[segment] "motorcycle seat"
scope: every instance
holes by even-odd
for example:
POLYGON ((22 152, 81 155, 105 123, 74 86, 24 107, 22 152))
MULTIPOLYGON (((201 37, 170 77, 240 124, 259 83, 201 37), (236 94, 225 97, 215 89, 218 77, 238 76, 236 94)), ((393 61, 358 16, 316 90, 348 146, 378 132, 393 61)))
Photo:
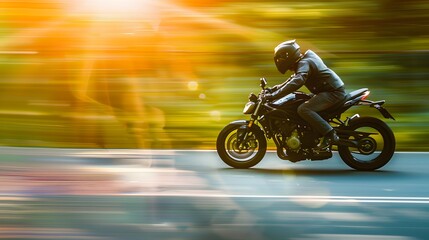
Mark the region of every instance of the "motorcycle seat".
MULTIPOLYGON (((346 95, 344 99, 333 106, 321 112, 322 117, 325 118, 330 118, 343 108, 345 107, 345 103, 351 100, 363 95, 367 90, 368 92, 368 88, 362 88, 351 92, 347 94, 346 95)), ((341 113, 343 112, 342 110, 341 113)))

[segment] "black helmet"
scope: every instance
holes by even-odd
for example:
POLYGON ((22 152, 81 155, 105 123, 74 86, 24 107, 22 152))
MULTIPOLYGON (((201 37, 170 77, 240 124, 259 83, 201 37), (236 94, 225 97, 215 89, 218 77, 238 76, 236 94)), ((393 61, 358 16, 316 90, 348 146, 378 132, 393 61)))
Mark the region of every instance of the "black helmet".
POLYGON ((291 68, 299 59, 301 55, 300 48, 300 47, 296 42, 295 40, 290 40, 281 43, 275 48, 274 53, 274 59, 276 66, 280 73, 284 74, 287 70, 291 68))

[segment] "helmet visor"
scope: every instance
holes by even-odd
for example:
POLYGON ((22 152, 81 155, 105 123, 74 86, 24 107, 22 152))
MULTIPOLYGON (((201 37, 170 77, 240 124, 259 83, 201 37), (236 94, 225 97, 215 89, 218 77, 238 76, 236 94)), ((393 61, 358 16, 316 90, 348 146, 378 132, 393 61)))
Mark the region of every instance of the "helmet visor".
POLYGON ((280 73, 285 74, 288 68, 287 59, 282 57, 274 57, 274 60, 277 68, 280 73))

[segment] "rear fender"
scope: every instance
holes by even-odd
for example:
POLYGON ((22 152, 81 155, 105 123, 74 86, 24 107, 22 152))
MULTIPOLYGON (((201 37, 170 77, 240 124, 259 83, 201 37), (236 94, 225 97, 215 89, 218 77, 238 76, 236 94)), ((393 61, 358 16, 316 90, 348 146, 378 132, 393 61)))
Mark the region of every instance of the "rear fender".
POLYGON ((384 99, 382 104, 379 104, 376 102, 370 105, 372 107, 377 109, 386 119, 390 119, 395 120, 395 118, 388 112, 389 111, 380 105, 384 104, 384 99))
POLYGON ((395 120, 395 118, 389 113, 387 109, 386 109, 382 106, 385 102, 385 100, 375 101, 365 100, 361 100, 359 103, 359 105, 366 105, 372 107, 376 109, 381 113, 384 118, 389 119, 395 120))

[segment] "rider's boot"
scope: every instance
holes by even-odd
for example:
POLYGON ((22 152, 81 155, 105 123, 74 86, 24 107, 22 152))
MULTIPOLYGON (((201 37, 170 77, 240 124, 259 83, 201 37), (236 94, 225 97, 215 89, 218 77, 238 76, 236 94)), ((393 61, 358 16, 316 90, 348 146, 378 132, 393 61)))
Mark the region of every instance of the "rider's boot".
POLYGON ((331 130, 331 131, 324 135, 321 141, 317 146, 316 150, 320 151, 324 151, 328 149, 332 144, 338 143, 339 139, 339 138, 336 133, 334 129, 331 130))

